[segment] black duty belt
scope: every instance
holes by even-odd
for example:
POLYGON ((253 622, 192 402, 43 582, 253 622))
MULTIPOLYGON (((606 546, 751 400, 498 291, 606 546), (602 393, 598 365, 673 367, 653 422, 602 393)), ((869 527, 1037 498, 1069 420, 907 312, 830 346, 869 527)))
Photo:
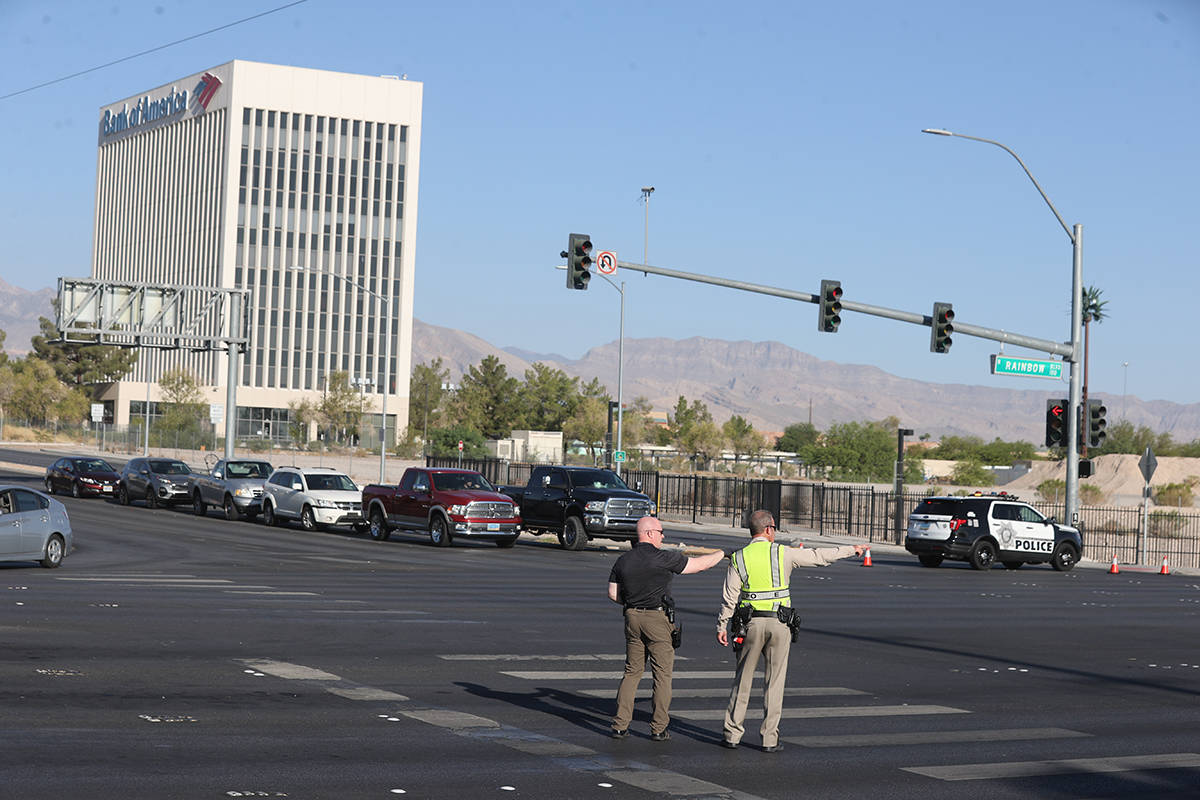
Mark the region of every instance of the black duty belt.
POLYGON ((625 610, 652 611, 663 611, 665 607, 661 606, 648 607, 634 606, 625 606, 625 610))
POLYGON ((762 610, 754 610, 751 615, 753 617, 763 617, 778 618, 778 615, 776 611, 762 610))

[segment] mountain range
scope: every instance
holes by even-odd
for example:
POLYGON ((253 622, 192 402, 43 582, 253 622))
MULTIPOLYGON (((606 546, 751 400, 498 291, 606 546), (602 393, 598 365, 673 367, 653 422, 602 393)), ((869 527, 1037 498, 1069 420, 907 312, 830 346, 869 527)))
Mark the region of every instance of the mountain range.
MULTIPOLYGON (((674 408, 679 396, 704 401, 718 423, 739 414, 761 431, 779 433, 790 424, 810 421, 822 431, 834 423, 880 420, 894 416, 918 435, 927 433, 935 439, 948 435, 973 435, 984 439, 1023 440, 1040 445, 1044 437, 1045 401, 1055 391, 1066 394, 1065 384, 1050 390, 1015 390, 964 384, 936 384, 892 375, 876 367, 824 361, 778 342, 729 341, 696 337, 682 340, 658 338, 624 340, 623 398, 627 402, 644 395, 660 415, 674 408)), ((587 381, 597 376, 615 397, 617 384, 618 343, 599 345, 575 360, 555 354, 541 354, 515 348, 500 348, 472 334, 414 320, 412 361, 415 366, 440 356, 454 381, 489 354, 497 357, 511 375, 521 378, 534 362, 541 362, 587 381)), ((1200 439, 1200 404, 1180 404, 1167 401, 1146 401, 1130 396, 1123 399, 1107 398, 1110 423, 1119 418, 1118 402, 1130 423, 1170 434, 1177 443, 1200 439)))
MULTIPOLYGON (((1044 434, 1045 400, 1053 393, 1066 395, 1065 383, 1038 390, 1017 390, 962 384, 940 384, 899 377, 872 366, 827 362, 778 342, 730 341, 697 337, 683 340, 663 339, 625 339, 622 395, 626 402, 643 395, 661 416, 674 407, 679 396, 705 402, 718 424, 736 414, 748 419, 758 430, 778 434, 789 424, 810 421, 821 431, 836 423, 896 418, 919 436, 973 435, 986 439, 1023 440, 1040 444, 1044 434)), ((412 358, 414 366, 441 357, 454 382, 489 354, 498 358, 510 374, 521 379, 534 362, 541 362, 587 381, 597 376, 615 398, 617 388, 618 348, 616 341, 592 348, 580 358, 501 347, 472 334, 414 320, 412 358)), ((1123 414, 1132 424, 1171 434, 1176 443, 1200 439, 1200 405, 1130 397, 1107 398, 1110 424, 1123 414)), ((7 332, 4 350, 16 356, 30 351, 29 339, 38 332, 38 316, 53 317, 54 288, 31 292, 0 281, 0 329, 7 332)))

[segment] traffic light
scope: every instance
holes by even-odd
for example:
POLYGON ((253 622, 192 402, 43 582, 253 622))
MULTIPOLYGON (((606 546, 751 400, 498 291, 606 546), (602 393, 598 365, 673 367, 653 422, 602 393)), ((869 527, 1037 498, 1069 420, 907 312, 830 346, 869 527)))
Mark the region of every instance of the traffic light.
POLYGON ((1107 425, 1105 417, 1107 410, 1100 399, 1087 399, 1087 445, 1091 448, 1097 448, 1101 446, 1107 435, 1105 429, 1107 425))
POLYGON ((1067 399, 1047 399, 1046 404, 1046 420, 1045 443, 1046 447, 1060 447, 1065 444, 1067 433, 1067 416, 1066 411, 1068 404, 1067 399))
POLYGON ((836 332, 840 323, 840 312, 842 307, 840 301, 842 290, 839 281, 827 280, 822 280, 819 299, 819 311, 818 330, 824 332, 836 332))
POLYGON ((930 346, 931 352, 940 353, 947 353, 952 345, 951 335, 954 330, 952 323, 954 316, 952 305, 948 303, 935 302, 933 308, 931 331, 931 342, 930 346))
POLYGON ((567 258, 567 267, 566 288, 571 289, 586 290, 591 276, 590 268, 592 261, 590 254, 593 246, 588 235, 572 233, 569 237, 568 249, 562 252, 561 256, 567 258))

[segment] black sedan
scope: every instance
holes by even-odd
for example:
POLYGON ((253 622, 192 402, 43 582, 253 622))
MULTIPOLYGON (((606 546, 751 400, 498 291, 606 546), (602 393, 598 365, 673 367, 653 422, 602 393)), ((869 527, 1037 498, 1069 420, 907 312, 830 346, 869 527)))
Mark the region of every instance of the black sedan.
POLYGON ((47 468, 44 482, 47 493, 53 494, 59 491, 68 492, 76 497, 93 495, 97 496, 112 497, 120 476, 109 463, 100 458, 90 457, 64 457, 56 461, 47 468))

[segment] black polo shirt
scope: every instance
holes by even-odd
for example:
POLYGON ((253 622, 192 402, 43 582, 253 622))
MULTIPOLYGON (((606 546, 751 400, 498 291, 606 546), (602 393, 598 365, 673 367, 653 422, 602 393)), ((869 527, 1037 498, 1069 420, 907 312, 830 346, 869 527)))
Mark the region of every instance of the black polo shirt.
POLYGON ((611 571, 609 581, 619 585, 618 596, 626 607, 654 607, 662 605, 664 595, 668 595, 673 575, 682 573, 688 562, 688 557, 675 550, 663 550, 648 542, 637 542, 631 550, 618 558, 611 571))

